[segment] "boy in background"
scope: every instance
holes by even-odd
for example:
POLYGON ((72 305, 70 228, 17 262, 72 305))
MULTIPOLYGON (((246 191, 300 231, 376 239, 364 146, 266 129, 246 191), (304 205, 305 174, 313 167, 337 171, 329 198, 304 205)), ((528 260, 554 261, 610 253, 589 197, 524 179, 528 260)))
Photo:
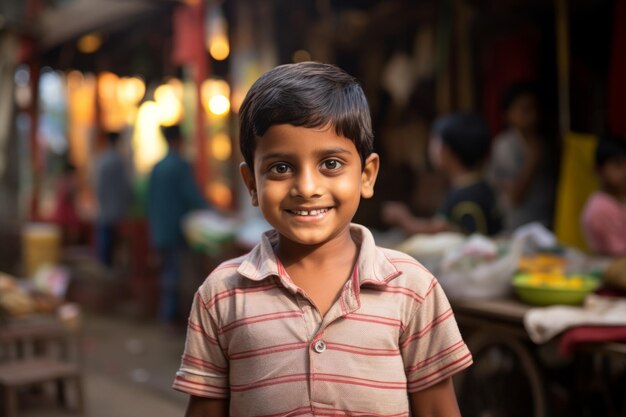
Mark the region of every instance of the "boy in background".
POLYGON ((457 230, 467 234, 478 233, 485 235, 493 235, 500 231, 501 224, 496 195, 484 178, 483 168, 490 151, 490 136, 487 126, 480 116, 469 113, 459 113, 440 118, 435 123, 429 145, 430 158, 434 166, 443 172, 450 181, 452 187, 438 213, 435 217, 428 219, 414 217, 406 205, 394 202, 386 203, 383 207, 383 220, 390 224, 401 227, 407 234, 427 233, 435 233, 448 230, 457 230))
POLYGON ((228 416, 402 415, 459 417, 451 376, 472 364, 471 355, 462 339, 448 302, 436 279, 420 264, 405 254, 377 247, 368 229, 351 223, 361 198, 371 198, 379 166, 379 156, 372 152, 373 138, 368 104, 357 81, 335 66, 310 62, 278 66, 261 77, 249 90, 240 110, 240 146, 245 160, 240 170, 252 201, 273 228, 249 254, 226 262, 214 270, 198 290, 190 316, 186 347, 173 387, 191 395, 186 417, 228 416))
POLYGON ((596 172, 600 181, 600 190, 590 196, 582 212, 581 223, 589 249, 598 254, 613 256, 626 256, 626 141, 614 139, 601 139, 598 144, 595 156, 596 172))
POLYGON ((540 115, 538 94, 534 86, 528 83, 519 83, 510 87, 503 97, 502 104, 505 118, 508 128, 495 137, 487 176, 497 192, 500 205, 503 209, 504 228, 510 232, 523 225, 532 222, 539 222, 548 228, 552 226, 558 164, 554 157, 553 147, 540 130, 540 115))

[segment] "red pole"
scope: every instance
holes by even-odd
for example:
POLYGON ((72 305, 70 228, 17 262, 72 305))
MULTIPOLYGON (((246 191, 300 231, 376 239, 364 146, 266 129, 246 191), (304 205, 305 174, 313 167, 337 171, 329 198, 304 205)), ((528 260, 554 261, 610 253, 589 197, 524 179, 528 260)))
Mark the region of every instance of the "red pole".
MULTIPOLYGON (((29 53, 27 60, 29 66, 30 78, 31 101, 28 112, 30 119, 29 145, 30 147, 30 158, 32 170, 32 186, 30 200, 30 210, 29 217, 34 220, 38 219, 39 215, 39 196, 41 188, 42 164, 41 153, 38 142, 39 98, 39 91, 40 65, 38 58, 38 46, 36 40, 29 38, 27 42, 31 42, 29 53)), ((26 18, 28 22, 35 22, 40 14, 41 8, 41 4, 40 0, 28 0, 26 12, 26 18)))
POLYGON ((197 22, 196 47, 195 57, 197 97, 196 128, 196 175, 197 181, 203 194, 206 194, 206 187, 208 179, 208 164, 206 148, 205 129, 205 114, 202 102, 201 90, 202 84, 209 74, 209 66, 207 54, 205 46, 205 7, 204 0, 195 5, 197 22))

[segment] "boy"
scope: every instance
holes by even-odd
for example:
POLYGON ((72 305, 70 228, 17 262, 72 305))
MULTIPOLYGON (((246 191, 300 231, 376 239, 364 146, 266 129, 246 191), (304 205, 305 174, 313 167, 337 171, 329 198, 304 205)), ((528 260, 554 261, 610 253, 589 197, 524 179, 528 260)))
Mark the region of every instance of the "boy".
POLYGON ((250 89, 240 109, 240 145, 245 161, 240 170, 252 201, 273 228, 249 254, 221 264, 199 289, 190 315, 187 342, 174 388, 191 395, 186 416, 365 416, 380 415, 409 416, 411 406, 415 416, 459 416, 450 376, 471 364, 472 358, 460 335, 448 302, 435 278, 410 256, 376 247, 369 230, 350 223, 361 198, 371 198, 380 160, 372 151, 372 132, 368 105, 360 86, 353 78, 334 66, 308 62, 280 66, 263 75, 250 89))
POLYGON ((486 235, 493 235, 500 231, 501 223, 495 194, 483 177, 483 166, 490 149, 490 137, 488 129, 482 118, 477 115, 468 113, 461 113, 442 117, 435 122, 429 146, 431 160, 434 166, 442 171, 450 180, 452 187, 436 217, 431 219, 421 219, 413 216, 405 204, 392 202, 384 205, 382 218, 388 223, 400 226, 409 234, 424 233, 434 233, 446 230, 458 230, 466 234, 479 233, 486 235))
POLYGON ((596 171, 600 181, 601 189, 590 196, 583 210, 581 218, 582 227, 589 247, 595 253, 612 256, 626 256, 626 144, 625 140, 609 139, 602 139, 598 144, 595 155, 596 171))
POLYGON ((552 222, 558 165, 554 158, 554 152, 551 145, 542 134, 540 130, 540 115, 537 91, 533 85, 528 83, 520 83, 512 86, 503 97, 502 105, 508 129, 501 133, 495 139, 488 174, 489 179, 495 187, 504 208, 504 226, 508 233, 525 224, 536 221, 551 228, 552 222))

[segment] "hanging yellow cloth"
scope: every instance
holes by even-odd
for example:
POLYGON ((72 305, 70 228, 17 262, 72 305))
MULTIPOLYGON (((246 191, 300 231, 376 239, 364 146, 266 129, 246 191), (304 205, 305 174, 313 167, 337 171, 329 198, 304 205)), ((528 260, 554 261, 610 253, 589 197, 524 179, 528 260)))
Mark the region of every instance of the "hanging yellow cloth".
POLYGON ((598 138, 592 135, 575 133, 567 133, 564 137, 559 183, 557 190, 557 198, 555 216, 555 232, 560 242, 566 245, 586 250, 587 248, 580 224, 580 218, 582 210, 590 194, 599 188, 595 172, 594 156, 598 138))

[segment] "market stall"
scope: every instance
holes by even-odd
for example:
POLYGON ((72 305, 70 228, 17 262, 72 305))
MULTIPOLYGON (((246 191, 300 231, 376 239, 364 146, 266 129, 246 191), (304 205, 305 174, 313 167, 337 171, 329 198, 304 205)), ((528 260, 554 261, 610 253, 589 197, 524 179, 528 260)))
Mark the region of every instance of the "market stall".
POLYGON ((624 261, 591 256, 570 247, 560 246, 552 233, 536 224, 521 227, 511 238, 490 239, 479 235, 467 237, 452 233, 413 236, 397 246, 425 264, 436 276, 450 298, 459 326, 474 357, 474 365, 456 378, 456 386, 463 416, 479 416, 486 412, 491 416, 525 417, 595 415, 619 416, 626 412, 623 391, 626 381, 626 299, 623 292, 624 261))

